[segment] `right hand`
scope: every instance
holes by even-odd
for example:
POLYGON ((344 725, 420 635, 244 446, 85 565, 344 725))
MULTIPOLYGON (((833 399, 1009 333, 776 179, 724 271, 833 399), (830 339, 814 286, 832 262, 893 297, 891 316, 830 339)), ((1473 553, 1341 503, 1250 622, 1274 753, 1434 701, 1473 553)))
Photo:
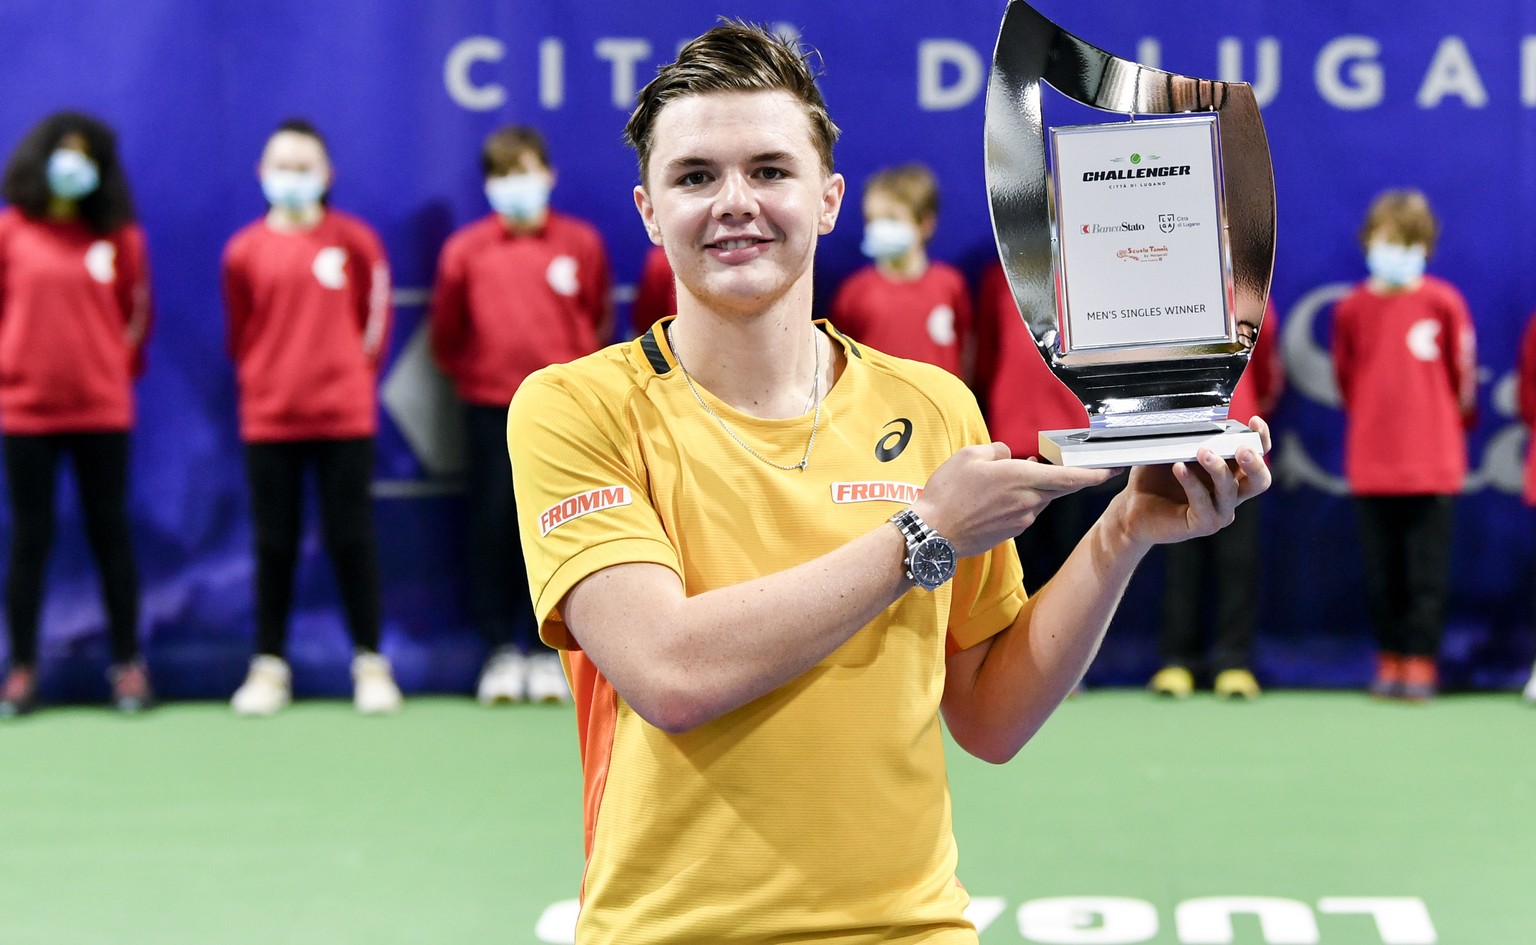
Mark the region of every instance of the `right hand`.
POLYGON ((1114 469, 1083 469, 1054 466, 1031 460, 1014 460, 1007 445, 998 442, 962 448, 933 473, 913 507, 922 520, 953 544, 959 558, 983 553, 1023 532, 1053 499, 1108 481, 1121 471, 1114 469))

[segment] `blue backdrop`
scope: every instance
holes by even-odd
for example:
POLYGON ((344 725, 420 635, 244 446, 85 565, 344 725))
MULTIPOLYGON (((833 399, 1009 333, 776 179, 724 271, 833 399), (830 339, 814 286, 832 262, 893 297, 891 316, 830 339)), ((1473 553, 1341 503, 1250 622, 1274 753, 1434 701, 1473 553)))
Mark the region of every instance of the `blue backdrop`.
MULTIPOLYGON (((399 286, 376 483, 387 618, 384 646, 407 689, 469 688, 483 649, 465 619, 463 530, 454 406, 428 363, 419 333, 437 250, 451 229, 483 213, 476 149, 487 131, 511 121, 545 128, 559 174, 555 204, 596 222, 610 243, 622 312, 647 244, 631 207, 634 161, 619 137, 633 92, 684 41, 727 12, 796 32, 825 55, 825 97, 844 134, 836 159, 855 191, 877 167, 913 159, 930 163, 944 184, 944 204, 933 253, 976 273, 992 254, 981 159, 984 80, 1002 2, 892 0, 875 7, 810 2, 581 4, 556 0, 269 0, 258 5, 221 0, 9 0, 0 10, 8 54, 0 59, 0 148, 7 152, 38 117, 60 106, 89 109, 116 125, 150 245, 158 316, 134 439, 132 508, 144 588, 142 633, 161 691, 171 695, 227 697, 241 677, 252 639, 250 531, 216 272, 225 239, 263 209, 253 169, 266 134, 282 117, 307 115, 329 136, 337 175, 334 203, 371 221, 385 238, 399 286)), ((1511 383, 1520 333, 1536 296, 1528 222, 1536 212, 1536 3, 1511 0, 1421 5, 1408 17, 1400 3, 1255 0, 1219 7, 1182 0, 1085 4, 1039 0, 1040 9, 1068 29, 1115 53, 1190 75, 1246 79, 1257 86, 1273 150, 1281 219, 1273 295, 1281 312, 1289 389, 1275 417, 1277 488, 1264 500, 1265 574, 1258 670, 1270 684, 1360 684, 1367 674, 1370 648, 1352 511, 1341 490, 1340 416, 1326 358, 1328 303, 1363 272, 1354 234, 1369 198, 1387 185, 1424 188, 1443 219, 1444 238, 1430 269, 1465 290, 1479 331, 1481 422, 1471 436, 1474 473, 1458 509, 1446 672, 1452 684, 1513 685, 1532 653, 1532 513, 1517 500, 1524 431, 1512 414, 1511 383)), ((71 492, 66 488, 43 628, 44 687, 54 695, 99 696, 106 651, 99 596, 71 492)), ((291 649, 300 693, 344 691, 347 645, 316 529, 306 539, 291 649)), ((1141 682, 1151 671, 1160 562, 1154 558, 1138 577, 1089 682, 1141 682)), ((822 245, 817 282, 823 297, 860 262, 857 210, 822 245)), ((1048 122, 1079 119, 1061 98, 1046 98, 1048 122)))

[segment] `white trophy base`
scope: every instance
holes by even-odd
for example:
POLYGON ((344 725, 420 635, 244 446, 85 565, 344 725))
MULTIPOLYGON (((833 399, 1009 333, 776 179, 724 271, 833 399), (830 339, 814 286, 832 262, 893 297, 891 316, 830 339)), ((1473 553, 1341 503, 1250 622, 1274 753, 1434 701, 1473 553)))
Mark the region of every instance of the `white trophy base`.
POLYGON ((1199 448, 1209 448, 1222 458, 1232 459, 1243 446, 1263 453, 1260 435, 1234 419, 1199 425, 1199 429, 1180 428, 1172 432, 1131 431, 1093 432, 1081 429, 1040 431, 1038 443, 1041 457, 1056 465, 1079 468, 1111 468, 1193 461, 1199 448))

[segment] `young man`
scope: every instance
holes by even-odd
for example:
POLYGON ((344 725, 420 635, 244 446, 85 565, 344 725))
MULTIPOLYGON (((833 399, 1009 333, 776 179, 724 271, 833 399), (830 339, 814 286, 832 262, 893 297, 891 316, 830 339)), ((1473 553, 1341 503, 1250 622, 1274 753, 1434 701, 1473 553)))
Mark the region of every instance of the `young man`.
POLYGON ((1027 601, 1011 539, 1052 497, 1106 480, 1108 472, 1061 469, 1013 459, 987 436, 973 397, 952 374, 856 345, 812 316, 812 265, 818 240, 835 226, 845 190, 830 157, 836 132, 801 53, 759 29, 728 21, 692 42, 642 92, 626 132, 640 159, 636 205, 653 242, 665 247, 678 283, 678 313, 635 341, 531 376, 511 404, 509 438, 532 590, 544 640, 562 649, 576 696, 584 773, 587 862, 578 943, 976 942, 956 873, 939 713, 965 749, 998 763, 1014 755, 1072 687, 1092 656, 1134 566, 1153 544, 1214 531, 1269 480, 1260 457, 1246 451, 1236 469, 1208 454, 1198 466, 1140 470, 1051 585, 1027 601))
POLYGON ((466 405, 471 580, 474 617, 491 649, 476 692, 480 702, 567 701, 570 696, 558 657, 535 640, 535 621, 525 590, 527 575, 518 541, 513 489, 505 442, 507 405, 523 380, 537 369, 592 353, 608 339, 611 328, 609 264, 600 235, 589 223, 551 209, 548 200, 556 178, 543 136, 533 128, 513 125, 491 133, 481 151, 486 196, 493 212, 453 233, 442 250, 430 314, 430 331, 435 356, 466 405))

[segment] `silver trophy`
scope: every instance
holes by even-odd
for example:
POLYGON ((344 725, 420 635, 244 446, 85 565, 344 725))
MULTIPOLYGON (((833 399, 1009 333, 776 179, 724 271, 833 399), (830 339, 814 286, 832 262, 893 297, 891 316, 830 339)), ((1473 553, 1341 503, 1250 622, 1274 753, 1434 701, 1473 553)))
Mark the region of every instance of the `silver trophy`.
POLYGON ((1202 446, 1230 459, 1244 445, 1262 451, 1259 435, 1227 417, 1230 400, 1260 330, 1273 264, 1276 216, 1273 174, 1265 132, 1251 85, 1178 76, 1113 56, 1062 30, 1022 0, 1011 0, 1001 25, 987 91, 985 118, 986 173, 992 220, 1000 256, 1016 304, 1049 368, 1087 408, 1089 429, 1041 432, 1040 454, 1058 465, 1114 467, 1191 461, 1202 446), (1041 82, 1076 102, 1127 117, 1127 121, 1050 129, 1050 161, 1041 108, 1041 82))

